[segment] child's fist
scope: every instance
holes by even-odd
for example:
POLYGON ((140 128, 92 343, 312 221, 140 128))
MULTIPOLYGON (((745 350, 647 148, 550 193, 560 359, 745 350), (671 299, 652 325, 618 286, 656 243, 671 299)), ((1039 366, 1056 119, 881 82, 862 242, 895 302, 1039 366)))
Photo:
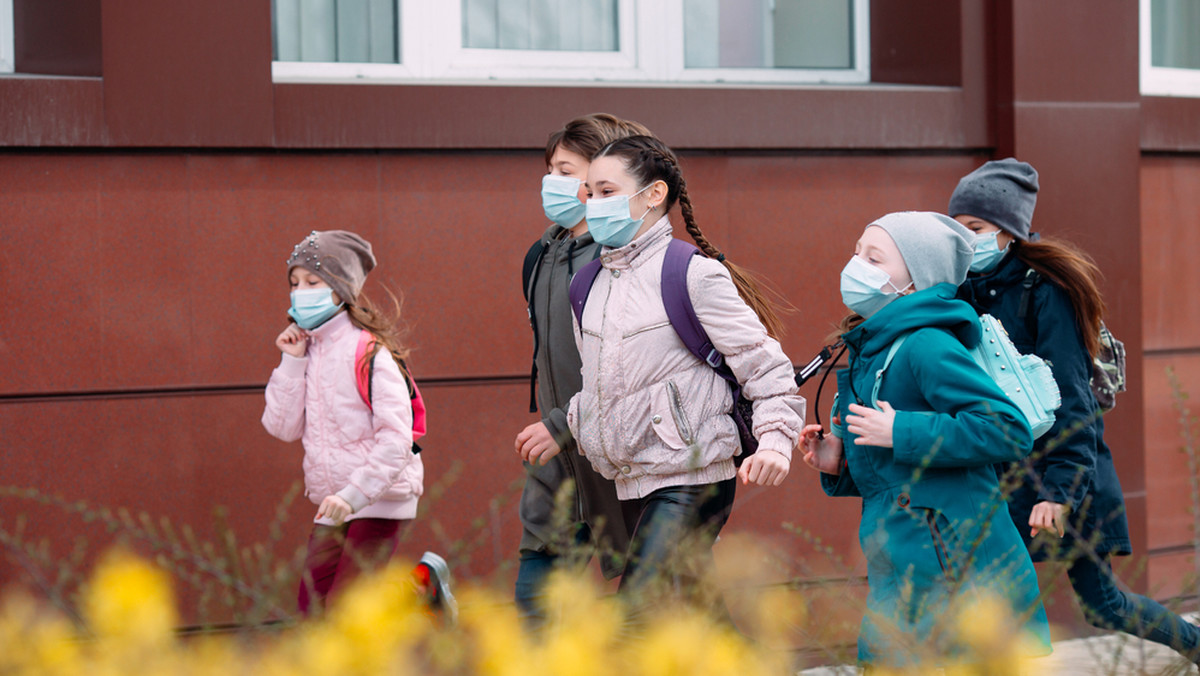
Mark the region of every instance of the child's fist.
POLYGON ((278 336, 275 342, 276 346, 284 353, 296 357, 305 357, 307 348, 307 335, 305 331, 295 324, 289 324, 287 328, 278 336))

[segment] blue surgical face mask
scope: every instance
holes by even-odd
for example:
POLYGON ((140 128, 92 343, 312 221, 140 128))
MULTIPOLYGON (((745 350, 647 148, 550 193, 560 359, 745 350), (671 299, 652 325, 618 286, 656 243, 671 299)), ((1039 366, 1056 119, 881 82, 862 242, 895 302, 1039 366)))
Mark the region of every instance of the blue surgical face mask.
POLYGON ((320 326, 336 314, 341 309, 341 305, 335 305, 332 300, 332 288, 313 288, 311 289, 295 290, 291 292, 291 307, 287 312, 301 328, 308 330, 316 328, 320 326))
POLYGON ((972 261, 969 268, 972 273, 988 273, 995 269, 1006 253, 1011 243, 1003 249, 999 249, 997 239, 998 231, 977 236, 974 247, 975 249, 972 261))
MULTIPOLYGON (((867 319, 896 298, 903 289, 898 289, 891 283, 890 276, 882 270, 872 265, 856 255, 852 257, 841 273, 841 292, 844 304, 851 310, 867 319), (894 291, 886 292, 881 289, 885 285, 890 285, 894 291)), ((905 289, 912 286, 911 282, 905 289)))
POLYGON ((592 198, 587 201, 586 214, 588 229, 595 241, 605 246, 616 248, 624 246, 632 241, 650 208, 637 219, 631 218, 629 202, 631 197, 640 194, 650 187, 649 185, 630 195, 618 195, 606 198, 592 198))
POLYGON ((564 228, 571 228, 577 225, 584 219, 586 212, 586 205, 578 199, 578 194, 582 181, 577 178, 548 174, 543 177, 542 184, 542 197, 544 213, 548 219, 564 228))

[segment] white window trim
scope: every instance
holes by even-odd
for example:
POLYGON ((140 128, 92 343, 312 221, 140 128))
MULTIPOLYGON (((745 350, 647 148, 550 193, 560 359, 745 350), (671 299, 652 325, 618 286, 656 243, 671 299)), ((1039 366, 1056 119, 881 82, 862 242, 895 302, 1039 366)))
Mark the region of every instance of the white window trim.
POLYGON ((13 5, 13 0, 0 0, 0 73, 13 73, 15 69, 15 43, 13 5))
POLYGON ((595 84, 676 84, 700 86, 730 84, 803 85, 833 83, 850 84, 869 82, 869 0, 854 0, 855 24, 855 69, 685 68, 683 49, 682 0, 619 0, 618 52, 475 49, 462 47, 461 1, 451 0, 441 3, 401 0, 401 64, 272 62, 272 75, 275 82, 318 82, 341 83, 352 81, 368 83, 473 84, 513 85, 539 83, 576 86, 595 84), (665 35, 638 30, 639 26, 664 27, 665 35))
POLYGON ((1152 48, 1151 13, 1150 0, 1140 0, 1139 38, 1140 90, 1143 95, 1164 96, 1200 97, 1200 69, 1160 67, 1152 65, 1152 48))

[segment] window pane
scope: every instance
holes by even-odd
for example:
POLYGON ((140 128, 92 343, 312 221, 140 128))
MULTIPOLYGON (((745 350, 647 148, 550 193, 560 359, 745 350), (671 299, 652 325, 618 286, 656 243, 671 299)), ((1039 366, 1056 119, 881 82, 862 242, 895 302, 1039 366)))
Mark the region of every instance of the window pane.
POLYGON ((1151 0, 1151 62, 1153 66, 1160 67, 1200 69, 1200 3, 1195 0, 1151 0))
POLYGON ((615 51, 619 49, 617 0, 463 0, 463 46, 469 48, 492 49, 571 51, 615 51))
POLYGON ((398 0, 272 0, 274 44, 274 59, 280 61, 341 62, 366 63, 400 63, 398 0))
POLYGON ((854 68, 853 15, 853 0, 684 0, 685 64, 689 68, 854 68))

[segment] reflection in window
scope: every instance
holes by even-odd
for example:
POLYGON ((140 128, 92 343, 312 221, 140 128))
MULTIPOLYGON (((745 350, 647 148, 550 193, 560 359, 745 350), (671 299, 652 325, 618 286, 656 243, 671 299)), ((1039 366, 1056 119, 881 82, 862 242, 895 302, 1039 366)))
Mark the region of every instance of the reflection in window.
POLYGON ((1200 69, 1200 3, 1195 0, 1151 0, 1151 64, 1155 67, 1194 69, 1200 69))
POLYGON ((283 61, 369 63, 400 63, 400 41, 399 0, 272 0, 274 39, 274 60, 283 61))
POLYGON ((853 0, 744 0, 737 2, 726 0, 684 0, 685 63, 687 68, 854 68, 853 20, 853 0))
POLYGON ((463 21, 462 25, 463 47, 486 49, 576 51, 619 51, 617 0, 462 0, 463 21))

